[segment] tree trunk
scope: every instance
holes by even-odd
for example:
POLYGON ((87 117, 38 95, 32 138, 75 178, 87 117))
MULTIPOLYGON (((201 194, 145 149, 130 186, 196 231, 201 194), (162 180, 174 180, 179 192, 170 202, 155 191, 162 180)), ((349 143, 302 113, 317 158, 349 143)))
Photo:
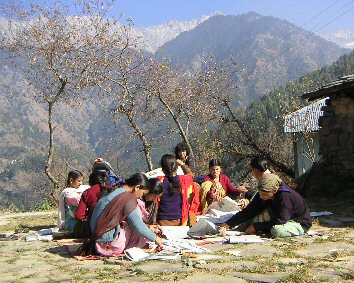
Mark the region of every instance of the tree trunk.
POLYGON ((49 138, 49 148, 48 152, 47 163, 45 167, 45 173, 54 186, 54 192, 56 192, 59 188, 59 180, 55 178, 51 172, 51 168, 53 160, 54 150, 54 138, 52 120, 52 114, 54 103, 52 102, 48 102, 48 118, 49 138))
POLYGON ((161 102, 167 109, 171 115, 179 130, 181 136, 184 141, 188 147, 191 156, 194 156, 193 151, 193 150, 189 141, 188 135, 187 134, 184 130, 177 116, 176 116, 171 108, 164 99, 160 96, 158 96, 158 97, 161 102))
POLYGON ((138 125, 136 123, 134 119, 132 113, 131 115, 128 111, 124 111, 124 112, 128 119, 132 127, 138 135, 143 144, 145 157, 148 166, 148 170, 151 171, 154 169, 153 166, 153 164, 151 156, 151 151, 152 147, 150 143, 148 141, 145 135, 138 125))

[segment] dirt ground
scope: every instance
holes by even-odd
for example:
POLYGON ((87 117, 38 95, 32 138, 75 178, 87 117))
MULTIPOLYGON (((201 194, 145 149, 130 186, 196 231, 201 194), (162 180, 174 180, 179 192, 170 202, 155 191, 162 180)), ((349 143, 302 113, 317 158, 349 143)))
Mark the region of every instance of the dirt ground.
MULTIPOLYGON (((91 260, 79 261, 70 256, 66 248, 58 245, 56 241, 44 242, 37 241, 31 242, 25 242, 24 237, 27 233, 55 226, 56 211, 0 215, 0 233, 13 236, 0 241, 0 257, 1 269, 0 282, 175 282, 289 282, 354 282, 354 224, 353 207, 342 208, 337 205, 337 210, 333 215, 314 219, 314 225, 310 232, 316 232, 315 236, 296 237, 289 239, 273 239, 260 244, 208 244, 203 247, 213 250, 211 254, 198 255, 197 258, 182 258, 175 261, 147 261, 135 263, 119 258, 109 258, 101 260, 91 260), (240 252, 239 257, 228 253, 236 250, 240 252)), ((335 207, 327 206, 329 211, 335 207)), ((312 209, 310 211, 321 211, 312 209)))

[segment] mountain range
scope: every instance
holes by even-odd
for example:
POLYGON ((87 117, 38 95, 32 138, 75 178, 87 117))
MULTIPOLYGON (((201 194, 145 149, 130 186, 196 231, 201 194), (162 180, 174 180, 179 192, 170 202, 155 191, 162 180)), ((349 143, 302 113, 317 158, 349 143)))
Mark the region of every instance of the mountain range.
POLYGON ((328 32, 319 33, 319 35, 327 40, 335 43, 339 46, 344 48, 353 49, 354 49, 354 29, 348 29, 346 30, 342 30, 338 31, 328 32))
MULTIPOLYGON (((212 17, 218 15, 224 15, 220 12, 214 12, 213 14, 206 16, 202 16, 199 18, 191 20, 181 21, 173 20, 163 24, 143 28, 141 27, 132 27, 131 33, 134 38, 140 38, 143 43, 139 47, 147 51, 152 53, 156 52, 159 48, 169 41, 175 38, 182 33, 191 30, 200 24, 212 17)), ((319 32, 315 34, 329 41, 334 43, 343 48, 354 49, 354 29, 348 29, 344 30, 340 30, 324 32, 319 32)))
POLYGON ((191 67, 196 66, 210 54, 222 61, 234 61, 238 67, 237 73, 234 74, 239 88, 240 95, 248 98, 248 101, 267 93, 276 87, 296 78, 301 74, 313 71, 326 64, 332 63, 340 56, 350 51, 339 47, 337 45, 286 21, 271 17, 262 16, 254 12, 236 16, 228 16, 218 15, 210 18, 189 31, 182 33, 159 48, 155 54, 159 58, 169 58, 172 63, 186 65, 191 67))

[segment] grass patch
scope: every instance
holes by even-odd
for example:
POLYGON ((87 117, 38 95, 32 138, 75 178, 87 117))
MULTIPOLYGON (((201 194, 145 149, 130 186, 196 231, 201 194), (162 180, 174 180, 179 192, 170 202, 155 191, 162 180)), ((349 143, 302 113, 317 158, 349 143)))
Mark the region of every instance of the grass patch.
POLYGON ((20 230, 25 228, 29 228, 32 230, 39 230, 41 229, 55 226, 57 215, 55 214, 52 214, 48 215, 34 216, 24 217, 20 217, 12 219, 10 222, 5 225, 1 225, 0 228, 0 233, 9 232, 15 232, 16 229, 20 230))
POLYGON ((24 253, 28 251, 32 251, 32 249, 22 248, 20 248, 15 250, 17 251, 15 252, 20 253, 24 253))
POLYGON ((301 266, 293 272, 287 277, 280 280, 278 281, 281 283, 305 283, 316 282, 309 276, 308 267, 304 266, 301 266))
POLYGON ((18 261, 20 257, 18 256, 16 256, 12 258, 5 261, 6 263, 12 265, 10 264, 15 264, 16 262, 17 261, 18 261))

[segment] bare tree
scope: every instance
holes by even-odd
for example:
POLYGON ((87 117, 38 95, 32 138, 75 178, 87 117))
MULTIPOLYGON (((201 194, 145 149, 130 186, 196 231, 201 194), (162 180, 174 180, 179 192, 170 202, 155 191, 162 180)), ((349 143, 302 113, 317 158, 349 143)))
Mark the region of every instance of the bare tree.
MULTIPOLYGON (((269 131, 275 135, 271 137, 268 132, 267 138, 262 140, 266 140, 267 144, 261 144, 252 129, 251 125, 244 121, 245 114, 240 111, 237 111, 237 106, 240 106, 239 99, 237 96, 237 87, 235 82, 232 77, 232 72, 235 72, 235 66, 233 62, 229 64, 219 63, 213 60, 211 60, 205 63, 203 81, 205 82, 205 86, 210 89, 206 92, 210 100, 210 104, 218 104, 224 111, 220 110, 225 115, 223 119, 226 122, 231 122, 237 125, 238 133, 238 140, 233 143, 233 153, 240 158, 247 158, 254 155, 262 155, 268 159, 271 164, 279 170, 283 172, 292 178, 294 178, 294 170, 287 165, 280 161, 278 157, 279 153, 270 149, 272 144, 279 144, 274 130, 269 131)), ((271 124, 267 125, 270 130, 271 124)), ((230 143, 230 139, 226 142, 230 143)))
POLYGON ((47 106, 48 115, 49 143, 47 162, 45 168, 45 173, 53 184, 56 190, 59 186, 59 180, 52 172, 53 168, 55 143, 54 134, 55 128, 53 118, 53 110, 58 103, 72 101, 80 97, 84 93, 83 89, 98 85, 103 79, 100 72, 109 62, 112 49, 118 48, 124 51, 127 43, 117 21, 106 19, 106 14, 109 7, 110 1, 79 1, 68 6, 58 3, 50 7, 33 4, 27 9, 18 5, 2 5, 2 11, 9 22, 9 31, 1 36, 1 48, 7 51, 14 57, 25 61, 26 67, 24 73, 28 82, 35 90, 34 98, 47 106), (68 16, 74 4, 78 16, 68 16))
POLYGON ((217 117, 218 108, 208 106, 206 98, 208 93, 205 93, 208 89, 204 87, 199 70, 191 71, 184 68, 176 67, 172 68, 165 62, 151 61, 149 81, 146 88, 147 96, 156 98, 161 104, 163 109, 169 114, 177 129, 177 131, 190 150, 191 155, 194 155, 191 140, 191 136, 204 129, 210 126, 213 117, 217 117))
MULTIPOLYGON (((105 79, 105 83, 99 86, 113 100, 113 111, 116 117, 117 123, 123 116, 127 119, 131 128, 143 144, 143 150, 148 169, 149 171, 153 170, 153 164, 151 155, 152 147, 149 137, 147 135, 147 131, 151 128, 152 121, 147 119, 152 110, 147 96, 145 96, 143 91, 146 80, 149 74, 147 66, 149 61, 141 52, 133 49, 126 49, 123 53, 121 49, 116 51, 120 53, 119 59, 115 58, 111 63, 109 67, 103 75, 105 79)), ((134 45, 138 42, 134 41, 134 45)), ((129 33, 127 28, 127 33, 129 33)))

